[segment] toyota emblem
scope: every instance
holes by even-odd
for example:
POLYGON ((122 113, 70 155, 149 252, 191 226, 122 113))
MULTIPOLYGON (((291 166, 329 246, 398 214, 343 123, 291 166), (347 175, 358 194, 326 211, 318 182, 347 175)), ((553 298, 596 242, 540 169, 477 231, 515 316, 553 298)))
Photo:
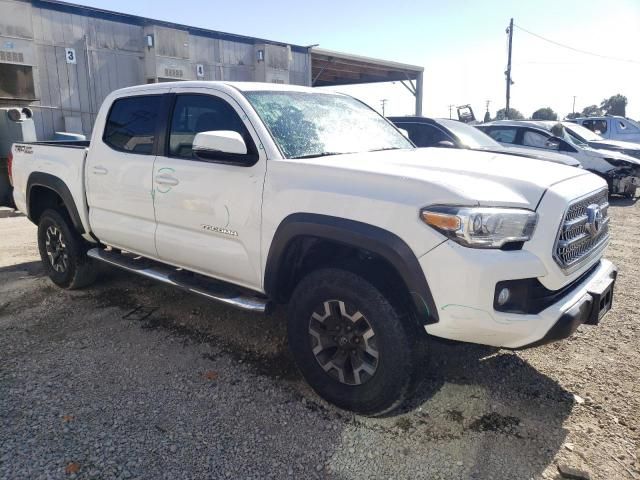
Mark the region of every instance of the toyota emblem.
POLYGON ((600 205, 596 204, 592 204, 587 207, 586 211, 587 219, 587 223, 585 224, 586 230, 592 237, 597 235, 601 229, 603 217, 600 205))

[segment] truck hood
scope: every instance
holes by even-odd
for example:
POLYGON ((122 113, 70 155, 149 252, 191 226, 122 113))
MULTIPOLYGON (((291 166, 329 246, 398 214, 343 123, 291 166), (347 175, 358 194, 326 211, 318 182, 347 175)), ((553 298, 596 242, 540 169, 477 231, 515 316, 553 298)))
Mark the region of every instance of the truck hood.
MULTIPOLYGON (((535 208, 546 189, 558 183, 590 173, 582 169, 523 157, 459 149, 420 148, 416 149, 393 150, 340 155, 291 161, 317 167, 330 167, 339 183, 350 182, 356 190, 362 185, 374 185, 388 196, 390 190, 407 197, 416 197, 416 201, 420 201, 421 195, 430 199, 430 203, 450 203, 472 205, 535 208), (376 180, 362 178, 366 176, 376 176, 376 180)), ((312 167, 308 173, 314 174, 312 167)))

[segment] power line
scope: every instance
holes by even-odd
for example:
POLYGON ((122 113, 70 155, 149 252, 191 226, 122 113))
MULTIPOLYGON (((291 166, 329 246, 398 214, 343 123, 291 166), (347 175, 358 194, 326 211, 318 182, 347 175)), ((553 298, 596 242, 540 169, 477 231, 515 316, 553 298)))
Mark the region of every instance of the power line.
POLYGON ((572 47, 547 38, 535 33, 528 30, 518 25, 513 24, 515 27, 522 31, 549 43, 570 50, 583 54, 597 57, 610 60, 625 62, 629 63, 640 64, 640 60, 627 59, 618 57, 614 57, 600 54, 572 47))

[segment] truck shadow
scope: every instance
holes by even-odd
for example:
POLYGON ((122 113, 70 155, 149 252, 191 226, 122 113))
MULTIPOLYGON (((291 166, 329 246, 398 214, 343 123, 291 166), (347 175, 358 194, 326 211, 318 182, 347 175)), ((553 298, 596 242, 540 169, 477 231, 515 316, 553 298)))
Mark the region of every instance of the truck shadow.
POLYGON ((629 198, 619 197, 610 197, 609 202, 611 206, 632 206, 636 204, 640 198, 640 197, 629 198))
POLYGON ((9 218, 21 217, 24 216, 21 212, 14 210, 6 208, 0 207, 0 219, 9 218))
MULTIPOLYGON (((109 309, 125 322, 144 330, 154 331, 178 340, 190 351, 194 345, 211 345, 215 355, 202 357, 213 365, 222 357, 230 357, 264 381, 272 380, 286 402, 306 412, 303 416, 290 418, 291 430, 300 432, 298 442, 313 434, 304 418, 321 416, 317 433, 326 432, 323 421, 339 426, 331 442, 323 447, 331 453, 329 462, 337 467, 329 478, 353 478, 343 475, 338 466, 349 463, 349 449, 342 448, 346 437, 352 440, 356 452, 366 452, 369 442, 383 442, 378 450, 385 454, 408 456, 414 465, 433 465, 443 461, 437 452, 445 452, 450 463, 463 465, 452 478, 504 478, 505 462, 509 462, 508 472, 518 472, 518 478, 538 478, 551 463, 565 441, 567 433, 563 426, 573 407, 573 396, 555 381, 534 368, 515 353, 481 346, 431 340, 428 359, 421 368, 418 387, 404 407, 383 418, 366 418, 336 409, 315 395, 300 376, 286 346, 285 313, 283 308, 266 317, 236 311, 115 269, 105 268, 98 284, 79 292, 63 292, 52 286, 50 291, 40 287, 29 294, 29 301, 23 300, 4 309, 3 315, 13 315, 52 296, 62 295, 76 305, 94 312, 109 309)), ((25 273, 38 278, 42 273, 41 262, 28 262, 0 269, 0 277, 10 282, 25 273)), ((362 477, 379 477, 373 466, 366 466, 362 477)), ((57 302, 60 311, 67 315, 70 310, 57 302)))
MULTIPOLYGON (((505 461, 509 462, 509 472, 517 471, 520 478, 538 478, 551 463, 565 441, 568 432, 562 426, 574 407, 573 395, 555 381, 534 368, 516 353, 483 346, 431 340, 429 348, 429 360, 422 366, 417 389, 403 408, 381 418, 366 418, 336 409, 315 395, 300 376, 288 351, 286 340, 285 310, 281 308, 268 317, 239 312, 122 272, 111 270, 103 273, 100 286, 92 292, 99 306, 116 305, 128 312, 142 306, 153 313, 138 320, 142 328, 164 331, 182 338, 185 345, 195 342, 216 345, 220 352, 231 356, 259 375, 275 380, 294 402, 301 402, 309 411, 343 423, 348 430, 354 426, 397 437, 426 456, 422 461, 438 461, 426 451, 449 451, 464 464, 466 478, 503 478, 505 461)), ((341 456, 339 448, 333 456, 341 456)))
POLYGON ((402 410, 394 412, 395 423, 417 441, 433 443, 435 447, 465 452, 464 464, 469 478, 503 478, 506 471, 518 473, 517 478, 539 478, 552 463, 565 442, 568 432, 563 426, 574 406, 574 396, 555 380, 543 374, 521 358, 517 353, 477 345, 431 340, 429 360, 424 365, 417 390, 402 410))
POLYGON ((29 275, 42 275, 44 272, 41 261, 37 260, 39 261, 27 262, 19 264, 0 267, 0 274, 9 273, 19 272, 23 272, 29 275))

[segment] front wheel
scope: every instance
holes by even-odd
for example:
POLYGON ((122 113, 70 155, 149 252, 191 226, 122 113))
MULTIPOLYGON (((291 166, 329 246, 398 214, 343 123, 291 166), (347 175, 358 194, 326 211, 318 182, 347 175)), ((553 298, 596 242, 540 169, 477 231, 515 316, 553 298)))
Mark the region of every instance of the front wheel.
POLYGON ((635 185, 634 184, 630 190, 631 191, 626 192, 624 195, 625 198, 630 199, 634 199, 636 194, 637 186, 635 185))
POLYGON ((38 241, 39 251, 46 273, 55 284, 63 288, 72 289, 80 288, 93 282, 95 278, 95 266, 86 254, 87 244, 73 227, 67 215, 54 210, 47 210, 41 215, 38 225, 38 241))
POLYGON ((414 383, 420 348, 416 343, 425 340, 419 333, 417 324, 409 317, 400 315, 382 293, 362 277, 347 271, 327 268, 315 271, 304 278, 294 291, 289 307, 288 330, 289 345, 299 369, 312 388, 323 398, 341 408, 367 415, 379 415, 391 411, 401 405, 408 395, 414 383))

